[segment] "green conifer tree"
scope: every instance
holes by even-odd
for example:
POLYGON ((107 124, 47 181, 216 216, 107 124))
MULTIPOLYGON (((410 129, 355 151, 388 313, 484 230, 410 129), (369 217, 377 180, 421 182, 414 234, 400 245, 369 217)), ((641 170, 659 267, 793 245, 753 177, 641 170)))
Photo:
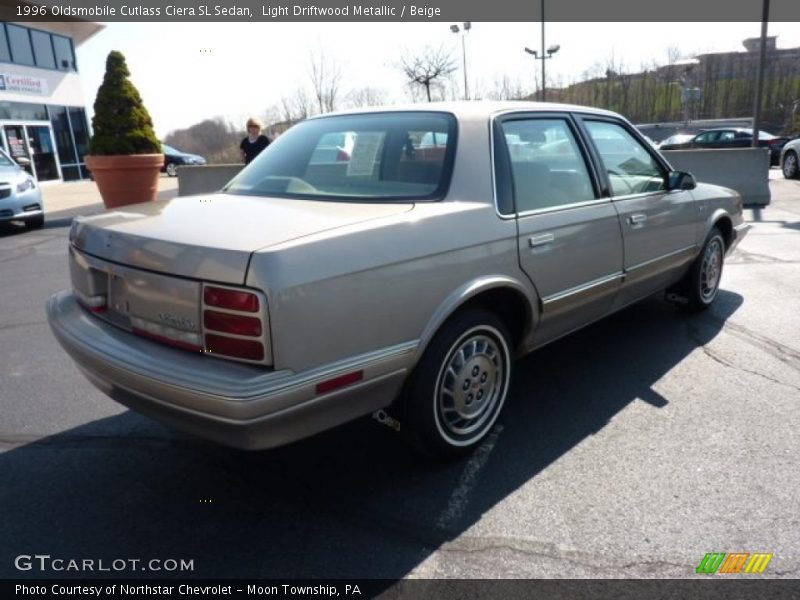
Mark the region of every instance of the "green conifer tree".
POLYGON ((162 152, 160 143, 154 131, 152 121, 137 89, 128 78, 130 74, 123 54, 117 51, 113 51, 108 54, 104 79, 98 91, 94 105, 93 134, 89 144, 89 154, 96 155, 156 154, 162 152))

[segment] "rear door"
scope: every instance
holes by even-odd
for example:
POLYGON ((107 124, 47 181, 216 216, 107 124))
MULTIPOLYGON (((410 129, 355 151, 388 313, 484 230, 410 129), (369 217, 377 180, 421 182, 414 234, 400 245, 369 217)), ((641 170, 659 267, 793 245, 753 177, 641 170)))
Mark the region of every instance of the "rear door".
POLYGON ((564 334, 604 315, 609 311, 622 278, 622 240, 616 212, 610 199, 600 197, 597 179, 574 121, 570 115, 562 113, 509 114, 494 124, 496 178, 499 208, 506 217, 516 217, 518 225, 518 248, 520 265, 536 287, 540 300, 541 319, 537 333, 537 342, 544 342, 564 334))
POLYGON ((666 287, 680 276, 696 252, 697 206, 690 191, 679 190, 667 191, 666 186, 668 168, 661 158, 643 141, 635 133, 630 125, 621 120, 603 117, 585 116, 581 121, 596 154, 606 190, 610 195, 617 210, 624 241, 624 264, 625 280, 614 307, 623 306, 666 287))

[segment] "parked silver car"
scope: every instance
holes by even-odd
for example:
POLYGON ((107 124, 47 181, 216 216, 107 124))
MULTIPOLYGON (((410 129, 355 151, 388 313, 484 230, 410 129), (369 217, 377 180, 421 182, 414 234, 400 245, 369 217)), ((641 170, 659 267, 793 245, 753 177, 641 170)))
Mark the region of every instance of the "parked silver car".
POLYGON ((793 179, 800 178, 800 136, 787 142, 782 149, 780 159, 780 164, 784 177, 788 179, 793 179))
POLYGON ((52 331, 88 378, 109 396, 138 411, 216 441, 254 450, 283 444, 371 413, 400 431, 417 447, 430 454, 454 454, 474 448, 493 426, 507 397, 515 358, 667 287, 683 296, 689 309, 706 309, 716 298, 725 256, 746 232, 740 195, 729 189, 697 183, 689 173, 676 172, 627 120, 611 112, 557 104, 471 102, 335 114, 310 119, 291 128, 218 193, 137 205, 74 222, 68 249, 73 288, 51 297, 47 309, 52 331), (353 136, 349 160, 317 163, 310 158, 331 134, 353 136), (526 148, 509 151, 509 139, 526 148))
POLYGON ((0 223, 14 221, 23 221, 28 228, 38 229, 44 225, 44 215, 41 191, 34 178, 7 155, 4 150, 0 149, 0 223))

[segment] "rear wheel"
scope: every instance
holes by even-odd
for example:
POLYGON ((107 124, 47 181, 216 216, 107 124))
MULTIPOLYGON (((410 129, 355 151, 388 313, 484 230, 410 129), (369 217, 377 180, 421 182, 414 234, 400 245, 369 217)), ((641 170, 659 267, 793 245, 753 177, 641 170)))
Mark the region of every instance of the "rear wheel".
POLYGON ((794 179, 800 177, 800 166, 798 163, 798 156, 794 151, 789 151, 784 155, 782 169, 784 177, 788 179, 794 179))
POLYGON ((508 332, 503 322, 491 312, 481 309, 469 309, 457 314, 445 324, 433 339, 406 385, 403 400, 403 429, 409 442, 418 450, 430 456, 453 456, 473 450, 491 430, 503 406, 510 385, 512 362, 508 332))
POLYGON ((171 162, 167 164, 166 169, 166 173, 171 177, 176 177, 177 175, 177 167, 175 163, 171 162))
POLYGON ((723 236, 718 228, 714 227, 709 234, 701 252, 695 260, 687 276, 686 287, 686 293, 689 310, 696 311, 704 310, 710 306, 716 298, 722 273, 725 253, 725 244, 723 236))

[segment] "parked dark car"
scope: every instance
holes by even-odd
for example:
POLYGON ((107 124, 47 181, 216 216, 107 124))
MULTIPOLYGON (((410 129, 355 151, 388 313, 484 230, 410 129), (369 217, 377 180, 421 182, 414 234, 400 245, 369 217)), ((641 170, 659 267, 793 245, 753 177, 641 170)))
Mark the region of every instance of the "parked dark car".
POLYGON ((161 171, 166 173, 171 177, 177 176, 177 166, 184 165, 203 165, 207 164, 206 159, 202 156, 186 153, 162 143, 162 149, 165 157, 164 161, 164 165, 161 171))
MULTIPOLYGON (((753 130, 748 128, 717 128, 703 131, 687 141, 670 144, 662 144, 658 149, 663 150, 671 150, 701 148, 727 148, 750 147, 752 143, 753 130)), ((781 150, 789 138, 775 136, 763 131, 759 131, 759 146, 770 149, 770 166, 776 166, 780 164, 781 150)))

